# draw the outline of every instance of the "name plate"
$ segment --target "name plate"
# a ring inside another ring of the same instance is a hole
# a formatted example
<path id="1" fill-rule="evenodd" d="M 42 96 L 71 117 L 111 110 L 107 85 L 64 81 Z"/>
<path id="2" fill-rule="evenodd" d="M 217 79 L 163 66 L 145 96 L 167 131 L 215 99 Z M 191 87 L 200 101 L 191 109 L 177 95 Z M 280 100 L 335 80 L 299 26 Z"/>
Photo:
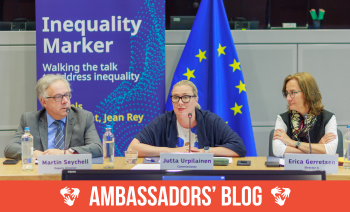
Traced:
<path id="1" fill-rule="evenodd" d="M 39 155 L 38 158 L 38 173 L 41 174 L 51 174 L 62 173 L 63 168 L 64 169 L 91 169 L 92 167 L 92 155 L 90 154 L 75 154 L 71 155 Z"/>
<path id="2" fill-rule="evenodd" d="M 296 154 L 286 153 L 285 156 L 285 165 L 284 169 L 287 170 L 325 170 L 327 174 L 336 173 L 338 173 L 338 154 L 333 155 L 319 154 Z"/>
<path id="3" fill-rule="evenodd" d="M 160 156 L 160 169 L 163 170 L 213 170 L 214 163 L 213 154 L 214 153 L 161 153 Z"/>

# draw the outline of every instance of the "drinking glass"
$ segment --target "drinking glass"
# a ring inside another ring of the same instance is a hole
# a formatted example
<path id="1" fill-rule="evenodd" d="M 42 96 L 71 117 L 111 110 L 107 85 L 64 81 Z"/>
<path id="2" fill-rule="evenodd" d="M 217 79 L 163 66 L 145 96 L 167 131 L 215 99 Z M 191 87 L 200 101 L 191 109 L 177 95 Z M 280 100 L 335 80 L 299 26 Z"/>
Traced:
<path id="1" fill-rule="evenodd" d="M 136 163 L 138 156 L 138 151 L 125 151 L 125 157 L 127 164 L 136 164 Z"/>

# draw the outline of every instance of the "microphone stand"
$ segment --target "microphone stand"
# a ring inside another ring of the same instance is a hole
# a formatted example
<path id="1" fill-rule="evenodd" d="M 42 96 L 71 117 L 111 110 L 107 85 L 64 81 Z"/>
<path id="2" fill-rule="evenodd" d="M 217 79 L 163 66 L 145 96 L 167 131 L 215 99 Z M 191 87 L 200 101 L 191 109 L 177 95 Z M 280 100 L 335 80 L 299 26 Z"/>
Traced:
<path id="1" fill-rule="evenodd" d="M 311 146 L 310 137 L 310 133 L 308 129 L 308 138 L 309 144 L 310 154 L 312 154 Z M 307 124 L 307 119 L 308 115 L 306 112 L 304 115 L 304 124 L 306 125 L 306 129 L 308 127 Z"/>
<path id="2" fill-rule="evenodd" d="M 188 114 L 189 120 L 189 154 L 191 151 L 191 122 L 192 114 L 190 113 Z"/>

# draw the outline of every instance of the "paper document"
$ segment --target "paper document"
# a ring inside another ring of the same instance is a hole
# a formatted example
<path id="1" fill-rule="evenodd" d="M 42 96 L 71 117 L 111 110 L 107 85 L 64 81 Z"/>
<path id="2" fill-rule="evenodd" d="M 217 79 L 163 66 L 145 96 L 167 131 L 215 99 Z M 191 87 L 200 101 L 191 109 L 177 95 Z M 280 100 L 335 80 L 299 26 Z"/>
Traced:
<path id="1" fill-rule="evenodd" d="M 285 164 L 285 159 L 283 158 L 276 157 L 272 156 L 268 156 L 267 159 L 268 162 L 279 162 L 280 166 L 284 166 Z"/>
<path id="2" fill-rule="evenodd" d="M 160 164 L 138 164 L 136 165 L 132 168 L 130 169 L 135 170 L 160 170 Z"/>
<path id="3" fill-rule="evenodd" d="M 285 159 L 279 159 L 279 164 L 282 166 L 286 165 L 285 164 Z"/>

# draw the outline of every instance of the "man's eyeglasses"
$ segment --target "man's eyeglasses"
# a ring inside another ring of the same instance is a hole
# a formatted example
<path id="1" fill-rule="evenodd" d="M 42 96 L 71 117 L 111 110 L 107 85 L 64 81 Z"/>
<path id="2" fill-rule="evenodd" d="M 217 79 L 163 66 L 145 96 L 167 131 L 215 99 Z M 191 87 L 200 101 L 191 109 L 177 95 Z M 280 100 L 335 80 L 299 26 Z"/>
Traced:
<path id="1" fill-rule="evenodd" d="M 289 93 L 286 91 L 284 92 L 283 93 L 284 98 L 287 98 L 288 95 L 290 95 L 291 98 L 294 98 L 297 93 L 301 92 L 303 91 L 290 91 Z"/>
<path id="2" fill-rule="evenodd" d="M 197 97 L 194 95 L 195 96 L 185 95 L 181 97 L 177 96 L 170 96 L 172 102 L 174 103 L 178 103 L 180 100 L 181 98 L 182 102 L 186 103 L 190 102 L 192 96 L 193 97 Z"/>
<path id="3" fill-rule="evenodd" d="M 65 97 L 66 97 L 67 100 L 71 99 L 72 95 L 72 93 L 70 92 L 68 93 L 67 93 L 63 95 L 57 95 L 53 97 L 45 97 L 48 98 L 54 98 L 56 102 L 61 102 L 64 96 Z"/>

